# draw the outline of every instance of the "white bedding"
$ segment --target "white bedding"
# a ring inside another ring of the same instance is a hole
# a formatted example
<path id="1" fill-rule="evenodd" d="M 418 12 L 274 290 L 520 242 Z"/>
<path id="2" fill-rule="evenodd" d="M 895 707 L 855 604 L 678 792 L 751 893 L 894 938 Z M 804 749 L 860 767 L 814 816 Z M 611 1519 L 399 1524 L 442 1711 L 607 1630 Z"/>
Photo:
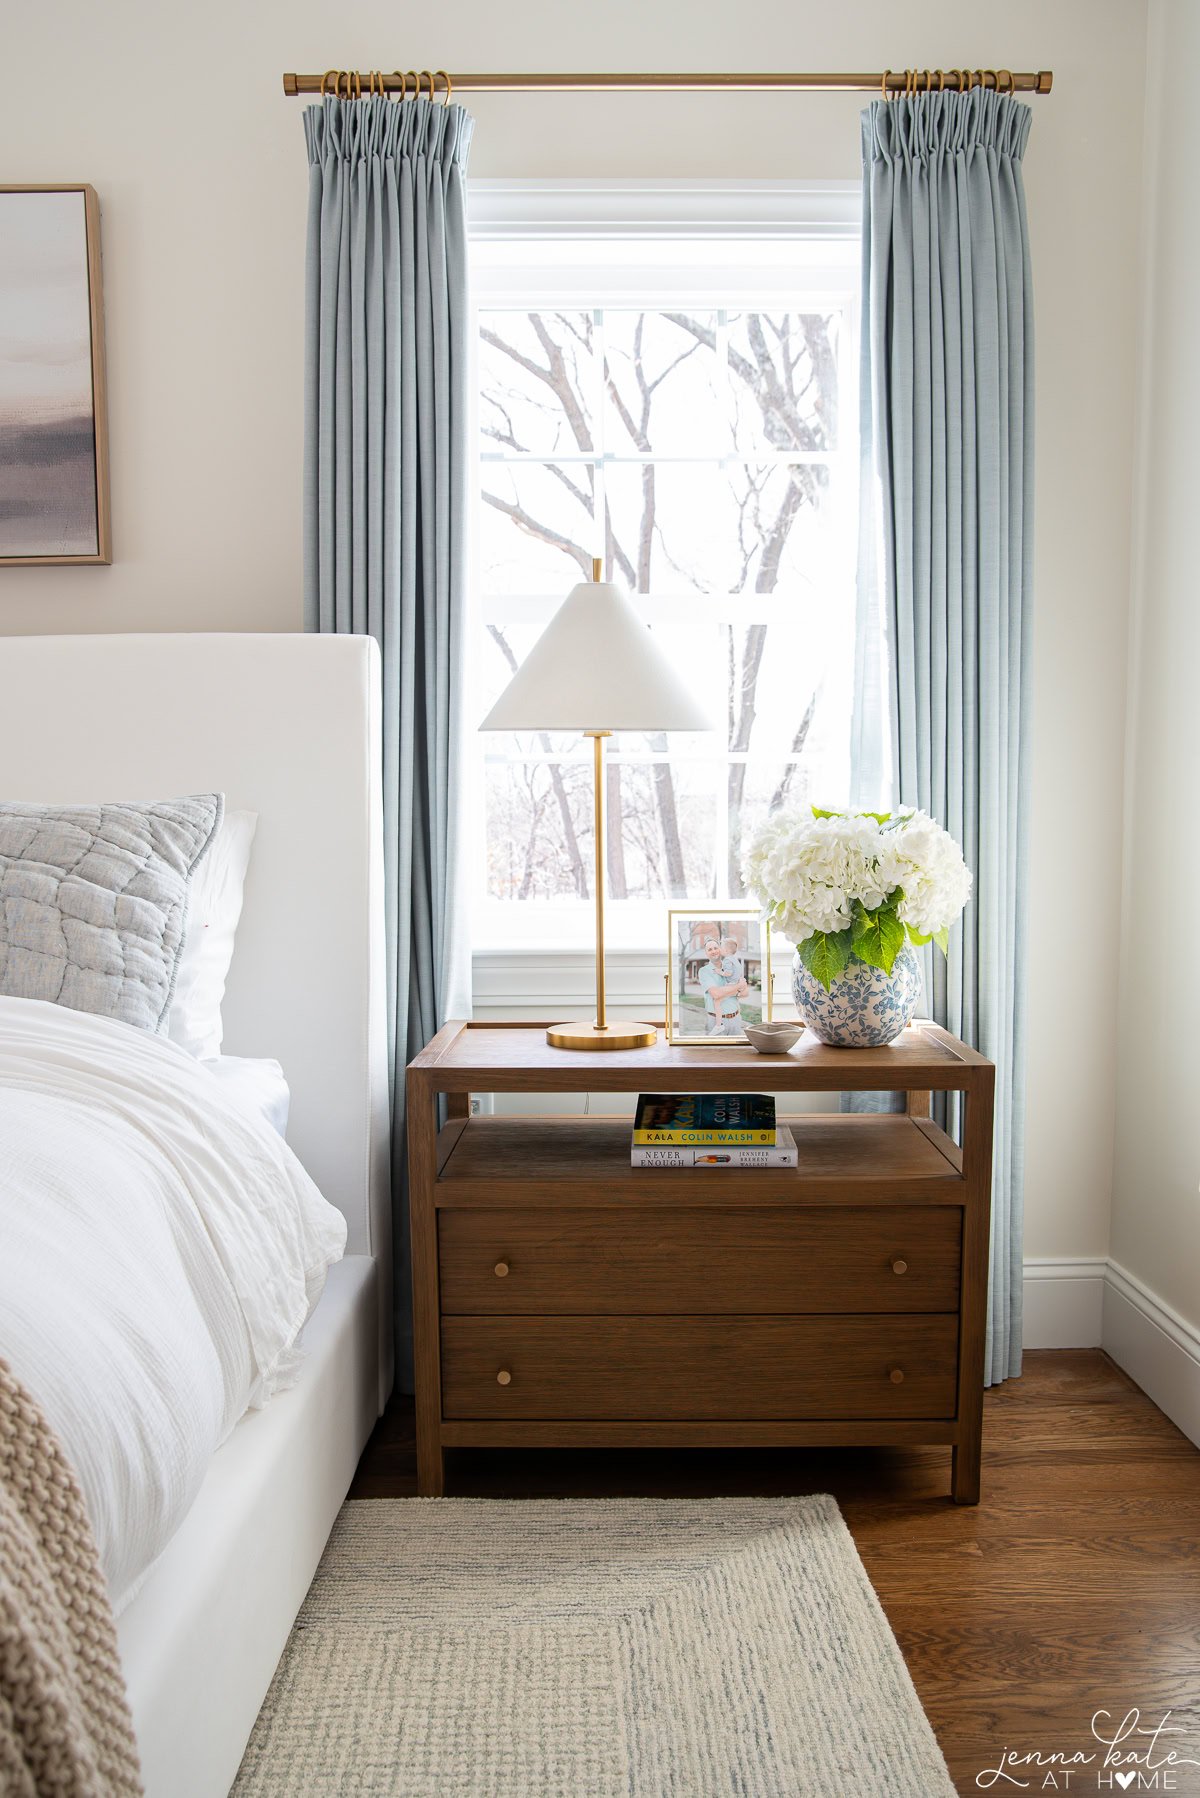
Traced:
<path id="1" fill-rule="evenodd" d="M 221 1082 L 228 1097 L 257 1118 L 265 1117 L 280 1136 L 286 1137 L 290 1100 L 290 1092 L 279 1061 L 222 1056 L 201 1059 L 200 1063 L 213 1078 Z"/>
<path id="2" fill-rule="evenodd" d="M 186 1513 L 215 1450 L 247 1409 L 293 1381 L 299 1361 L 296 1339 L 320 1293 L 328 1266 L 342 1256 L 347 1228 L 276 1132 L 229 1096 L 201 1063 L 172 1042 L 129 1026 L 37 1001 L 0 998 L 0 1354 L 38 1400 L 80 1477 L 115 1608 L 119 1609 Z"/>

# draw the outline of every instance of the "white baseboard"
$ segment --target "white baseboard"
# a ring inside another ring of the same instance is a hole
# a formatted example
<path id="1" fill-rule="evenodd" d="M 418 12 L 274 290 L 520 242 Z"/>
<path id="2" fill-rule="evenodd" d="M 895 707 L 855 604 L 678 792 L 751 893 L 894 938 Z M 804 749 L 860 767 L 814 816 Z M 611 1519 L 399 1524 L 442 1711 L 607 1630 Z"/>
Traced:
<path id="1" fill-rule="evenodd" d="M 1104 1282 L 1108 1263 L 1104 1257 L 1081 1259 L 1038 1258 L 1024 1261 L 1023 1306 L 1023 1346 L 1027 1349 L 1097 1347 L 1101 1345 Z"/>
<path id="2" fill-rule="evenodd" d="M 1191 1441 L 1200 1446 L 1200 1332 L 1120 1265 L 1109 1260 L 1104 1287 L 1101 1346 Z"/>
<path id="3" fill-rule="evenodd" d="M 1200 1446 L 1200 1331 L 1164 1302 L 1130 1272 L 1107 1257 L 1080 1259 L 1037 1258 L 1024 1262 L 1024 1313 L 1023 1346 L 1028 1349 L 1101 1347 L 1193 1442 Z"/>

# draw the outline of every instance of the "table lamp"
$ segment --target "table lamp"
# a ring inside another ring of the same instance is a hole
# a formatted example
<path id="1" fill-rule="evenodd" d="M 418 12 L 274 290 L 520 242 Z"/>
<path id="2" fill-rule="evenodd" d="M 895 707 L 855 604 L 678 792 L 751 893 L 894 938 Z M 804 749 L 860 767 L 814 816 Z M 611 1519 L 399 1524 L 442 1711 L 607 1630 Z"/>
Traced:
<path id="1" fill-rule="evenodd" d="M 547 1028 L 547 1042 L 558 1049 L 621 1050 L 653 1046 L 658 1037 L 654 1026 L 620 1020 L 610 1025 L 606 1015 L 604 948 L 604 740 L 617 731 L 708 731 L 714 722 L 657 643 L 621 584 L 602 580 L 600 558 L 593 561 L 593 581 L 576 584 L 480 726 L 480 730 L 577 730 L 593 739 L 595 829 L 596 1017 L 593 1023 L 568 1022 Z"/>

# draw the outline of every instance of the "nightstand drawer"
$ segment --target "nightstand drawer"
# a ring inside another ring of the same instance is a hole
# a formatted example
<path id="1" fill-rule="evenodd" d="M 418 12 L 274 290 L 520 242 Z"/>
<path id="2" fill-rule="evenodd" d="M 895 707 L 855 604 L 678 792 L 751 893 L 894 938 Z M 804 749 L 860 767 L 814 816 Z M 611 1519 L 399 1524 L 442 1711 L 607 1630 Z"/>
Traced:
<path id="1" fill-rule="evenodd" d="M 442 1414 L 448 1419 L 629 1419 L 951 1419 L 955 1410 L 958 1322 L 955 1316 L 673 1318 L 635 1317 L 442 1317 Z"/>
<path id="2" fill-rule="evenodd" d="M 730 1313 L 949 1312 L 958 1308 L 962 1210 L 944 1206 L 874 1207 L 599 1210 L 444 1210 L 438 1215 L 442 1314 L 495 1315 L 697 1315 Z"/>

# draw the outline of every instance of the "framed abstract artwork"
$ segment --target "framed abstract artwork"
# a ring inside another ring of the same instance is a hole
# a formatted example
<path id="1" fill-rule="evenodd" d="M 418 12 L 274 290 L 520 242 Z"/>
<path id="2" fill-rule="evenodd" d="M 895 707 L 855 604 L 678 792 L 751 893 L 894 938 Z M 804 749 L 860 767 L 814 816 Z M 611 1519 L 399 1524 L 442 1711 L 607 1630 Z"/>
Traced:
<path id="1" fill-rule="evenodd" d="M 95 190 L 87 184 L 0 186 L 0 565 L 109 564 L 111 555 L 99 206 Z"/>

